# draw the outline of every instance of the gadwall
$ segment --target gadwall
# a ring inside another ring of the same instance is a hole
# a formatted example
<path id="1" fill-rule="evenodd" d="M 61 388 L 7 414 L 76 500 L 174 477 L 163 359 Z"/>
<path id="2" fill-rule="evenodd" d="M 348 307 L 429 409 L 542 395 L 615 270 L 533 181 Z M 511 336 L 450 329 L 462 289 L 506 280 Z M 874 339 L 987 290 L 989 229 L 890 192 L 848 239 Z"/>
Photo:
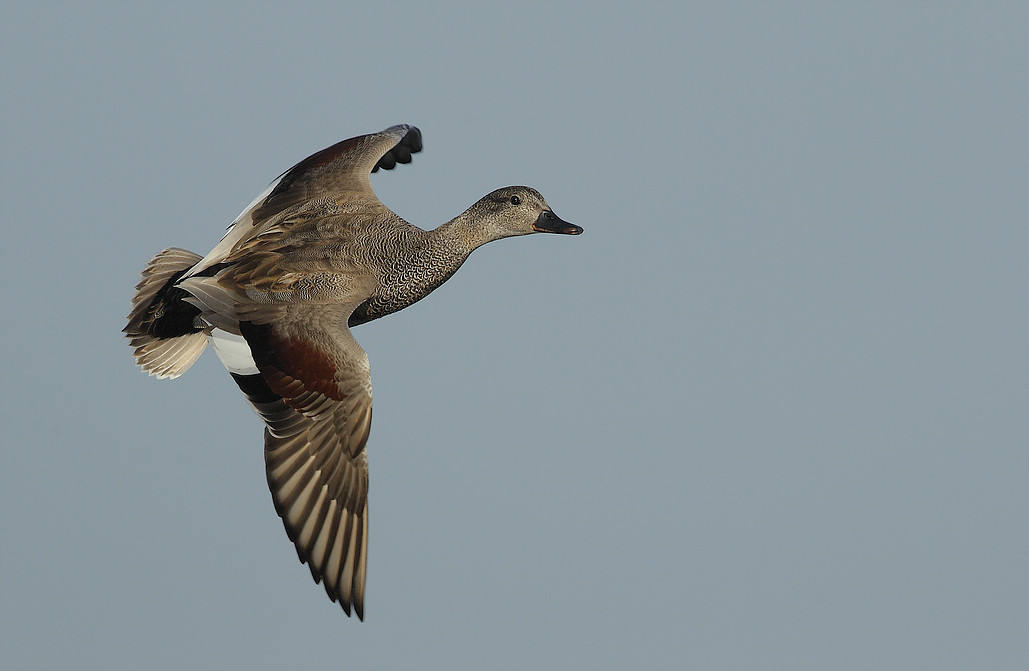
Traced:
<path id="1" fill-rule="evenodd" d="M 158 378 L 175 378 L 188 370 L 209 343 L 264 423 L 266 473 L 274 505 L 299 556 L 333 601 L 363 620 L 366 566 L 368 464 L 365 448 L 372 416 L 372 387 L 367 356 L 349 328 L 406 308 L 429 294 L 452 276 L 474 249 L 493 240 L 539 232 L 577 235 L 583 229 L 557 217 L 538 191 L 524 186 L 505 187 L 490 193 L 450 221 L 429 232 L 412 225 L 385 207 L 371 190 L 370 173 L 406 162 L 423 147 L 419 129 L 399 124 L 381 132 L 348 139 L 305 158 L 278 178 L 236 219 L 220 242 L 204 257 L 176 247 L 162 251 L 146 266 L 134 295 L 126 332 L 139 367 Z"/>

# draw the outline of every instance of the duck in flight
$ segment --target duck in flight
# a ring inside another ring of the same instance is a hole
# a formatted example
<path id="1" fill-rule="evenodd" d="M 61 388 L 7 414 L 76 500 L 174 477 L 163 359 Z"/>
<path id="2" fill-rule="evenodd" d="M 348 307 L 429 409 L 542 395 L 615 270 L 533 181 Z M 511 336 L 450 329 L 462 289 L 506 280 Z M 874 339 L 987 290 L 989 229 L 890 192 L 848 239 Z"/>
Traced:
<path id="1" fill-rule="evenodd" d="M 486 195 L 461 214 L 433 230 L 423 230 L 402 219 L 380 202 L 371 188 L 369 174 L 410 161 L 422 148 L 421 132 L 414 126 L 396 125 L 381 132 L 350 138 L 309 156 L 281 175 L 235 220 L 220 242 L 205 257 L 173 247 L 158 253 L 143 270 L 124 332 L 143 371 L 160 378 L 175 378 L 187 371 L 209 343 L 264 423 L 266 473 L 274 505 L 300 557 L 331 599 L 363 620 L 368 530 L 368 466 L 366 448 L 372 416 L 372 389 L 368 357 L 352 334 L 351 328 L 402 309 L 422 299 L 452 276 L 473 250 L 490 241 L 532 233 L 581 234 L 583 229 L 558 217 L 537 190 L 523 186 L 504 187 Z"/>

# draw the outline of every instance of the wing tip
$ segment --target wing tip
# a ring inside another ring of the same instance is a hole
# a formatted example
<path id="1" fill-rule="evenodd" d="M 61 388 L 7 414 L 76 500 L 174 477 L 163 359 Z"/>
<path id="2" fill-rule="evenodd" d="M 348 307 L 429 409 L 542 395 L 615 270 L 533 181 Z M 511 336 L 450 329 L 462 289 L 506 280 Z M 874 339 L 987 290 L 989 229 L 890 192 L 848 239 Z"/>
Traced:
<path id="1" fill-rule="evenodd" d="M 411 162 L 413 154 L 421 152 L 423 148 L 422 137 L 420 129 L 412 125 L 402 124 L 389 127 L 382 133 L 385 135 L 391 135 L 398 138 L 395 145 L 377 161 L 371 172 L 377 172 L 380 168 L 384 170 L 392 170 L 398 163 L 407 164 Z"/>

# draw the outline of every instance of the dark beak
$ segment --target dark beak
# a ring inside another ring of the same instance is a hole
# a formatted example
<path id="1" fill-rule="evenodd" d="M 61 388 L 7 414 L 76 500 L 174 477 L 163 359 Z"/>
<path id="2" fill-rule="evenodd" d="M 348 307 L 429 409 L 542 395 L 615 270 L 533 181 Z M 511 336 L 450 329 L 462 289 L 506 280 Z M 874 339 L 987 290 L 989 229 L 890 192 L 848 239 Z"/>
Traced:
<path id="1" fill-rule="evenodd" d="M 544 210 L 539 216 L 533 226 L 533 230 L 538 232 L 577 235 L 583 233 L 583 228 L 569 222 L 563 220 L 550 210 Z"/>

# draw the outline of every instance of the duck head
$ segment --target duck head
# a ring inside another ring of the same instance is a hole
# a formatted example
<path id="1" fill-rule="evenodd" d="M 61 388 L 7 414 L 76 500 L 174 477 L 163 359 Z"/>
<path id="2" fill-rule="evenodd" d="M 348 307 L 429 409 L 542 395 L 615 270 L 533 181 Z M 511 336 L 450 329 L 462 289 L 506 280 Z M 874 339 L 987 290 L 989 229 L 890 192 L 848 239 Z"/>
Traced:
<path id="1" fill-rule="evenodd" d="M 565 221 L 555 214 L 538 191 L 527 186 L 511 186 L 495 190 L 481 199 L 469 210 L 479 221 L 491 239 L 539 233 L 551 233 L 573 235 L 581 234 L 584 230 L 579 226 Z"/>

